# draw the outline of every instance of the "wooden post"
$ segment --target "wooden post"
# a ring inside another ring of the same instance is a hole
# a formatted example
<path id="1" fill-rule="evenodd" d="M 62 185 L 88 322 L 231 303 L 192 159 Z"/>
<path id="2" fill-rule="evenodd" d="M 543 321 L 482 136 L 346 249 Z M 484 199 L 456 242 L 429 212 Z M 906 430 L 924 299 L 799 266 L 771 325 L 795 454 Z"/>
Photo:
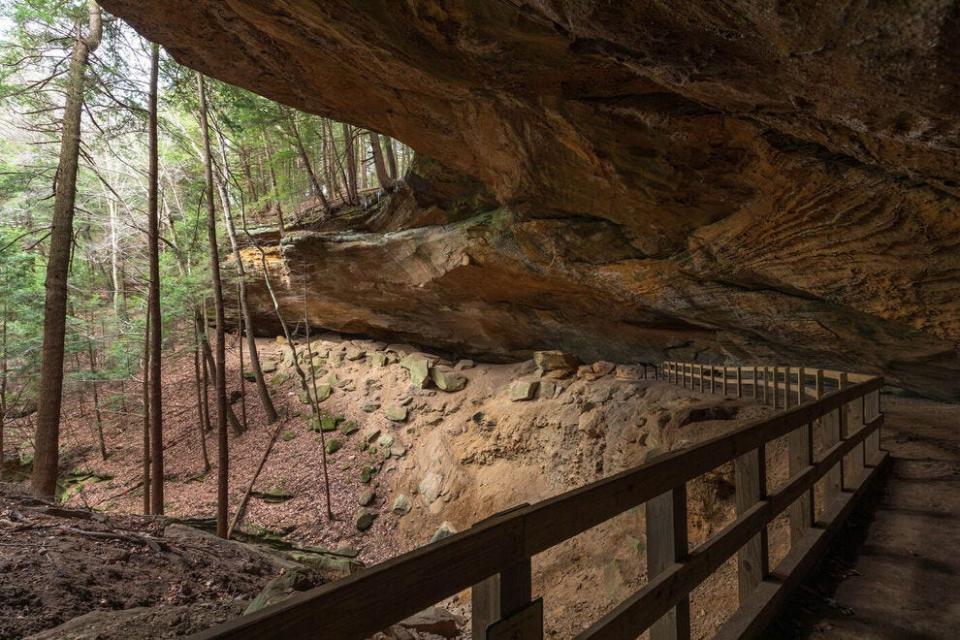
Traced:
<path id="1" fill-rule="evenodd" d="M 864 446 L 862 441 L 851 452 L 845 456 L 843 461 L 844 471 L 844 489 L 854 488 L 862 475 L 864 467 Z M 845 439 L 863 426 L 862 404 L 859 398 L 843 406 L 841 413 L 841 438 Z M 840 388 L 842 390 L 851 386 L 847 379 L 847 374 L 841 373 Z"/>
<path id="2" fill-rule="evenodd" d="M 736 507 L 738 516 L 743 514 L 766 496 L 766 478 L 765 447 L 761 445 L 756 449 L 740 456 L 735 459 L 735 475 Z M 769 561 L 767 531 L 766 527 L 762 527 L 760 531 L 738 551 L 738 574 L 739 600 L 744 603 L 751 593 L 768 574 L 768 565 Z"/>
<path id="3" fill-rule="evenodd" d="M 742 369 L 739 365 L 736 369 L 736 377 L 737 395 L 739 399 L 743 397 Z"/>
<path id="4" fill-rule="evenodd" d="M 840 441 L 841 429 L 841 421 L 842 409 L 837 409 L 823 416 L 822 420 L 823 428 L 823 449 L 828 449 Z M 824 506 L 828 507 L 839 494 L 843 485 L 843 464 L 838 462 L 826 475 L 826 479 L 824 495 Z M 817 373 L 821 383 L 817 393 L 823 396 L 823 387 L 822 383 L 823 377 L 822 370 Z M 840 377 L 845 378 L 845 374 Z"/>
<path id="5" fill-rule="evenodd" d="M 728 367 L 724 366 L 722 369 L 722 392 L 725 397 L 728 392 L 727 387 L 727 383 Z"/>
<path id="6" fill-rule="evenodd" d="M 710 393 L 713 394 L 715 393 L 715 366 L 710 363 Z"/>
<path id="7" fill-rule="evenodd" d="M 699 368 L 700 388 L 700 392 L 703 393 L 705 392 L 704 365 L 700 363 Z"/>
<path id="8" fill-rule="evenodd" d="M 806 376 L 805 369 L 801 366 L 798 370 L 798 379 L 797 402 L 798 405 L 802 405 L 805 401 L 805 382 Z"/>
<path id="9" fill-rule="evenodd" d="M 474 586 L 471 591 L 472 609 L 472 617 L 471 624 L 473 637 L 481 640 L 486 638 L 487 628 L 492 624 L 517 612 L 532 602 L 531 587 L 531 562 L 528 558 Z M 517 640 L 542 640 L 539 638 L 517 638 Z"/>
<path id="10" fill-rule="evenodd" d="M 790 432 L 788 436 L 789 462 L 789 476 L 793 477 L 800 473 L 813 464 L 813 437 L 812 433 L 813 425 L 809 423 Z M 790 506 L 789 514 L 791 545 L 796 546 L 804 534 L 812 525 L 815 520 L 814 507 L 814 491 L 812 487 Z"/>
<path id="11" fill-rule="evenodd" d="M 786 409 L 790 408 L 792 404 L 791 391 L 791 369 L 789 366 L 784 368 L 784 408 Z"/>
<path id="12" fill-rule="evenodd" d="M 763 404 L 765 405 L 769 404 L 769 391 L 768 389 L 769 385 L 768 381 L 769 377 L 769 368 L 764 366 L 763 371 Z"/>
<path id="13" fill-rule="evenodd" d="M 758 369 L 757 365 L 752 367 L 753 373 L 753 399 L 756 400 L 759 398 L 758 379 Z"/>
<path id="14" fill-rule="evenodd" d="M 688 552 L 686 488 L 684 483 L 678 487 L 646 502 L 647 568 L 649 581 L 686 556 Z M 689 596 L 686 596 L 671 610 L 650 627 L 650 640 L 690 640 L 690 621 Z"/>
<path id="15" fill-rule="evenodd" d="M 780 367 L 776 366 L 773 369 L 773 387 L 772 391 L 773 395 L 773 405 L 774 409 L 779 408 L 779 375 Z"/>
<path id="16" fill-rule="evenodd" d="M 878 390 L 865 395 L 865 422 L 870 422 L 881 416 L 880 405 L 880 392 Z M 873 467 L 873 461 L 880 453 L 880 440 L 881 438 L 880 429 L 879 427 L 867 437 L 865 449 L 866 463 Z"/>

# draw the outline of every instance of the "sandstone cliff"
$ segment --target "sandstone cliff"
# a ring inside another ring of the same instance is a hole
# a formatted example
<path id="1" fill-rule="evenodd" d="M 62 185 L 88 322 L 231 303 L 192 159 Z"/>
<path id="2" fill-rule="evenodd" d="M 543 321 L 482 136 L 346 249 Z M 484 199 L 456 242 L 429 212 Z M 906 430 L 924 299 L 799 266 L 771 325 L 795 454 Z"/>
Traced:
<path id="1" fill-rule="evenodd" d="M 617 360 L 671 356 L 794 362 L 884 372 L 893 382 L 931 395 L 960 399 L 960 300 L 957 281 L 960 274 L 960 120 L 960 7 L 945 0 L 874 4 L 739 0 L 723 3 L 602 2 L 559 0 L 365 2 L 360 0 L 172 0 L 162 3 L 104 0 L 103 5 L 166 47 L 180 62 L 291 105 L 389 133 L 435 161 L 429 176 L 393 207 L 404 216 L 371 223 L 363 233 L 303 233 L 282 247 L 292 300 L 305 280 L 312 291 L 311 321 L 339 330 L 399 337 L 464 352 L 509 357 L 550 346 Z M 465 197 L 424 198 L 436 184 L 463 188 Z"/>

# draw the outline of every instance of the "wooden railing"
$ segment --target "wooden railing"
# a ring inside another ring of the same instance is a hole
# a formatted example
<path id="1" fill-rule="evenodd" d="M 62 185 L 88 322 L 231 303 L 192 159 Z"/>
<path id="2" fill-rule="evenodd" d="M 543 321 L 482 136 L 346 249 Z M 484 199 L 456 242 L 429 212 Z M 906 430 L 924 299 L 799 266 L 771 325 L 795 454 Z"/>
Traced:
<path id="1" fill-rule="evenodd" d="M 533 599 L 530 558 L 631 508 L 646 503 L 648 584 L 577 636 L 582 639 L 634 639 L 649 627 L 652 640 L 690 638 L 690 592 L 735 554 L 738 558 L 740 607 L 715 635 L 719 638 L 754 637 L 764 629 L 783 600 L 822 555 L 832 535 L 887 459 L 879 447 L 881 378 L 802 368 L 727 368 L 672 362 L 663 364 L 656 377 L 699 390 L 730 391 L 783 407 L 784 411 L 686 449 L 665 454 L 645 464 L 535 504 L 521 506 L 490 518 L 460 533 L 196 635 L 197 639 L 325 638 L 351 640 L 366 637 L 467 588 L 472 588 L 473 638 L 542 639 L 542 602 Z M 686 483 L 728 462 L 734 462 L 737 518 L 694 549 L 688 546 Z M 790 479 L 774 492 L 767 492 L 765 445 L 788 435 Z M 773 571 L 768 565 L 767 524 L 789 509 L 792 548 Z M 821 451 L 815 455 L 813 430 L 820 429 Z M 823 480 L 823 492 L 815 492 L 815 483 Z M 823 496 L 820 510 L 814 507 L 817 495 Z"/>

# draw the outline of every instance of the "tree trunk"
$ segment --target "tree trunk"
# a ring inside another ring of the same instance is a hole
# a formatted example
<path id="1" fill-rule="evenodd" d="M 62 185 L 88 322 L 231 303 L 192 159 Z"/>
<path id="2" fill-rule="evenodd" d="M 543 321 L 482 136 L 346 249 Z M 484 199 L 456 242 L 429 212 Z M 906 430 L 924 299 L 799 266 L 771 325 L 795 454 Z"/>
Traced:
<path id="1" fill-rule="evenodd" d="M 273 151 L 267 143 L 266 136 L 263 136 L 263 142 L 265 150 L 267 154 L 266 162 L 268 167 L 273 199 L 275 203 L 277 215 L 279 239 L 282 241 L 285 234 L 285 227 L 284 218 L 275 170 L 273 162 Z"/>
<path id="2" fill-rule="evenodd" d="M 397 163 L 393 146 L 393 140 L 387 136 L 381 136 L 384 142 L 385 153 L 387 164 L 387 168 L 389 176 L 394 182 L 398 179 L 398 172 Z"/>
<path id="3" fill-rule="evenodd" d="M 201 364 L 199 338 L 199 334 L 196 326 L 194 326 L 194 345 L 193 349 L 195 382 L 197 397 L 198 431 L 202 465 L 204 475 L 210 471 L 210 464 L 206 446 L 206 433 L 209 429 L 209 421 L 207 401 L 207 392 L 206 388 L 207 380 L 205 365 L 201 376 Z"/>
<path id="4" fill-rule="evenodd" d="M 248 430 L 245 386 L 244 355 L 243 339 L 244 325 L 242 314 L 238 320 L 238 332 L 237 337 L 239 364 L 239 384 L 241 408 L 241 421 L 244 431 Z M 240 283 L 238 280 L 238 306 L 241 306 L 240 295 Z"/>
<path id="5" fill-rule="evenodd" d="M 161 366 L 162 332 L 159 263 L 159 193 L 157 119 L 159 46 L 154 43 L 151 47 L 151 68 L 149 98 L 148 148 L 148 228 L 149 270 L 149 292 L 151 321 L 150 340 L 150 405 L 151 477 L 152 481 L 151 510 L 152 515 L 162 515 L 164 511 L 164 470 Z"/>
<path id="6" fill-rule="evenodd" d="M 209 247 L 209 255 L 216 319 L 215 393 L 217 409 L 218 466 L 217 534 L 225 539 L 228 532 L 228 506 L 229 458 L 228 449 L 226 375 L 225 364 L 225 319 L 219 253 L 216 230 L 216 216 L 213 197 L 213 178 L 211 150 L 207 118 L 207 105 L 204 79 L 202 74 L 198 73 L 200 112 L 200 125 L 203 141 L 203 158 L 205 174 L 205 193 L 207 212 L 207 227 Z"/>
<path id="7" fill-rule="evenodd" d="M 113 287 L 113 300 L 114 312 L 117 320 L 124 322 L 127 320 L 123 301 L 124 287 L 122 275 L 119 235 L 119 220 L 116 202 L 108 200 L 107 205 L 109 213 L 111 255 L 111 276 Z"/>
<path id="8" fill-rule="evenodd" d="M 350 204 L 359 204 L 357 188 L 357 169 L 356 154 L 354 145 L 352 128 L 346 123 L 342 123 L 342 135 L 345 152 L 346 163 L 347 195 Z"/>
<path id="9" fill-rule="evenodd" d="M 330 213 L 330 206 L 328 201 L 323 192 L 322 187 L 316 174 L 304 144 L 297 125 L 293 115 L 288 112 L 288 119 L 291 135 L 293 138 L 299 155 L 308 174 L 312 188 L 317 195 L 321 203 L 324 213 Z"/>
<path id="10" fill-rule="evenodd" d="M 85 77 L 85 72 L 90 54 L 99 46 L 102 34 L 102 20 L 99 7 L 94 0 L 88 0 L 88 34 L 86 38 L 79 34 L 74 44 L 68 71 L 67 93 L 63 116 L 63 129 L 55 189 L 54 209 L 50 235 L 49 256 L 46 273 L 42 361 L 38 395 L 45 400 L 39 405 L 34 442 L 35 453 L 31 484 L 32 492 L 40 497 L 53 498 L 56 489 L 59 461 L 59 433 L 63 386 L 63 366 L 67 300 L 67 281 L 73 236 L 73 220 L 75 204 Z"/>
<path id="11" fill-rule="evenodd" d="M 247 303 L 245 280 L 245 271 L 237 239 L 227 187 L 227 180 L 225 176 L 217 181 L 221 199 L 225 226 L 234 257 L 234 264 L 238 287 L 239 310 L 246 328 L 247 345 L 250 356 L 250 365 L 253 372 L 261 404 L 266 414 L 268 424 L 275 422 L 278 416 L 265 381 L 256 345 L 251 312 Z M 227 169 L 226 145 L 222 134 L 218 131 L 220 153 L 224 174 Z M 246 429 L 246 422 L 244 418 L 243 425 Z M 241 381 L 243 373 L 241 365 Z"/>
<path id="12" fill-rule="evenodd" d="M 387 173 L 386 167 L 382 150 L 379 139 L 379 135 L 375 132 L 369 130 L 368 136 L 371 146 L 377 179 L 382 189 L 387 190 L 392 186 L 392 181 Z"/>
<path id="13" fill-rule="evenodd" d="M 99 395 L 97 385 L 96 352 L 93 340 L 93 310 L 91 309 L 88 320 L 87 327 L 88 334 L 87 339 L 89 370 L 91 377 L 90 381 L 95 413 L 95 419 L 98 442 L 102 460 L 106 461 L 107 457 L 107 453 L 103 430 L 102 417 L 99 404 Z"/>
<path id="14" fill-rule="evenodd" d="M 148 297 L 145 313 L 145 327 L 143 353 L 142 413 L 143 421 L 142 473 L 143 493 L 143 513 L 148 516 L 151 512 L 151 496 L 150 451 L 151 439 L 149 403 L 150 386 L 149 382 L 150 374 L 149 360 L 151 327 L 151 317 L 150 306 Z"/>
<path id="15" fill-rule="evenodd" d="M 314 414 L 314 419 L 320 421 L 320 414 L 318 406 L 319 400 L 319 396 L 316 379 L 316 371 L 313 359 L 312 349 L 310 341 L 310 326 L 308 314 L 307 295 L 306 285 L 304 288 L 304 314 L 305 336 L 307 352 L 307 362 L 309 363 L 311 384 L 312 388 L 312 405 L 315 409 Z M 323 429 L 319 428 L 320 438 L 322 469 L 324 480 L 326 503 L 328 517 L 332 520 L 333 516 L 331 505 L 330 488 L 327 461 L 327 454 L 325 436 Z"/>
<path id="16" fill-rule="evenodd" d="M 0 482 L 3 479 L 5 459 L 4 438 L 5 421 L 7 410 L 8 364 L 8 359 L 7 346 L 8 342 L 7 325 L 7 316 L 8 308 L 5 302 L 2 311 L 2 330 L 0 330 L 0 349 L 2 349 L 2 354 L 0 354 Z"/>

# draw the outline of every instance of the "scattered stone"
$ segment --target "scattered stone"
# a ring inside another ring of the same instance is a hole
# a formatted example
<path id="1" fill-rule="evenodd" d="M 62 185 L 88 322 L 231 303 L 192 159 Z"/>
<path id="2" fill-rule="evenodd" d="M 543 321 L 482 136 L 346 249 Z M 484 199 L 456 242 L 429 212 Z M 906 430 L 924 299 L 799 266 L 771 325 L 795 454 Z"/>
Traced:
<path id="1" fill-rule="evenodd" d="M 413 397 L 409 395 L 404 397 L 399 400 L 399 404 L 402 406 L 408 406 L 412 403 L 413 399 Z"/>
<path id="2" fill-rule="evenodd" d="M 251 370 L 244 370 L 242 376 L 244 380 L 250 382 L 254 382 L 256 379 L 255 373 Z"/>
<path id="3" fill-rule="evenodd" d="M 330 432 L 335 431 L 338 425 L 342 420 L 342 418 L 327 415 L 321 417 L 320 422 L 320 430 L 324 432 Z"/>
<path id="4" fill-rule="evenodd" d="M 348 348 L 345 355 L 346 360 L 351 361 L 357 361 L 365 358 L 366 352 L 362 350 L 354 348 Z"/>
<path id="5" fill-rule="evenodd" d="M 388 449 L 393 446 L 395 440 L 393 435 L 388 433 L 380 436 L 377 442 L 380 447 Z"/>
<path id="6" fill-rule="evenodd" d="M 549 351 L 538 351 L 534 353 L 534 363 L 541 374 L 553 371 L 561 372 L 566 375 L 574 373 L 580 363 L 576 357 L 566 352 L 555 350 Z"/>
<path id="7" fill-rule="evenodd" d="M 433 543 L 444 539 L 458 532 L 451 523 L 444 521 L 435 532 L 431 538 L 430 542 Z"/>
<path id="8" fill-rule="evenodd" d="M 332 438 L 326 441 L 325 450 L 327 454 L 332 454 L 338 451 L 342 448 L 342 444 L 338 439 Z"/>
<path id="9" fill-rule="evenodd" d="M 261 372 L 264 374 L 269 374 L 277 372 L 278 365 L 275 360 L 266 360 L 261 363 Z"/>
<path id="10" fill-rule="evenodd" d="M 365 509 L 360 509 L 355 516 L 355 525 L 358 531 L 367 531 L 372 525 L 377 516 L 376 514 Z"/>
<path id="11" fill-rule="evenodd" d="M 600 411 L 593 409 L 582 414 L 579 419 L 578 424 L 578 429 L 588 434 L 593 437 L 599 437 L 602 433 L 601 416 Z"/>
<path id="12" fill-rule="evenodd" d="M 382 367 L 386 366 L 387 362 L 387 354 L 380 352 L 376 352 L 369 355 L 369 360 L 372 365 L 376 367 Z"/>
<path id="13" fill-rule="evenodd" d="M 347 436 L 351 435 L 359 430 L 359 427 L 356 422 L 352 420 L 348 420 L 341 424 L 339 427 L 340 432 L 344 435 Z"/>
<path id="14" fill-rule="evenodd" d="M 264 491 L 251 491 L 251 496 L 258 498 L 268 503 L 282 503 L 294 498 L 295 496 L 281 487 L 272 487 Z"/>
<path id="15" fill-rule="evenodd" d="M 520 363 L 519 372 L 520 375 L 528 375 L 533 373 L 537 370 L 537 366 L 535 362 L 531 359 L 532 360 L 527 360 Z"/>
<path id="16" fill-rule="evenodd" d="M 374 501 L 375 497 L 375 491 L 372 489 L 368 489 L 363 491 L 358 498 L 358 504 L 364 507 L 368 506 Z"/>
<path id="17" fill-rule="evenodd" d="M 409 498 L 404 494 L 400 494 L 395 499 L 392 505 L 391 509 L 393 513 L 401 516 L 404 515 L 410 511 L 412 506 Z"/>
<path id="18" fill-rule="evenodd" d="M 377 473 L 376 469 L 370 466 L 366 466 L 362 468 L 360 478 L 362 483 L 366 484 L 370 482 L 373 477 Z"/>
<path id="19" fill-rule="evenodd" d="M 296 438 L 296 433 L 288 430 L 281 433 L 281 439 L 286 442 L 291 441 Z"/>
<path id="20" fill-rule="evenodd" d="M 442 488 L 443 476 L 436 472 L 432 471 L 427 473 L 421 481 L 418 487 L 419 493 L 427 505 L 431 504 L 442 495 Z"/>
<path id="21" fill-rule="evenodd" d="M 384 414 L 387 419 L 394 422 L 405 422 L 408 417 L 408 411 L 406 407 L 393 405 L 386 408 Z"/>
<path id="22" fill-rule="evenodd" d="M 287 599 L 292 593 L 305 591 L 317 585 L 317 579 L 308 568 L 292 568 L 285 571 L 281 576 L 270 581 L 257 597 L 244 609 L 244 614 L 250 614 Z"/>
<path id="23" fill-rule="evenodd" d="M 539 381 L 517 381 L 510 386 L 509 393 L 510 400 L 515 401 L 524 401 L 533 399 L 539 386 Z"/>
<path id="24" fill-rule="evenodd" d="M 421 354 L 409 354 L 400 361 L 400 366 L 408 370 L 412 385 L 418 388 L 424 388 L 429 378 L 429 371 L 431 366 L 435 363 L 435 359 L 429 358 Z"/>
<path id="25" fill-rule="evenodd" d="M 369 402 L 362 405 L 361 409 L 367 413 L 371 413 L 379 409 L 381 405 L 379 402 Z"/>
<path id="26" fill-rule="evenodd" d="M 539 398 L 544 399 L 552 399 L 556 397 L 557 393 L 557 384 L 551 380 L 542 380 L 539 385 Z"/>
<path id="27" fill-rule="evenodd" d="M 447 392 L 456 392 L 461 390 L 466 386 L 467 378 L 460 374 L 450 370 L 440 368 L 436 366 L 430 369 L 430 376 L 436 386 L 441 390 Z"/>
<path id="28" fill-rule="evenodd" d="M 286 383 L 290 378 L 289 374 L 281 372 L 277 374 L 270 379 L 270 384 L 276 386 L 280 386 Z"/>
<path id="29" fill-rule="evenodd" d="M 424 634 L 432 634 L 448 638 L 454 638 L 460 636 L 459 619 L 444 608 L 433 606 L 400 622 L 399 626 Z"/>
<path id="30" fill-rule="evenodd" d="M 466 370 L 471 369 L 475 367 L 475 361 L 468 359 L 465 359 L 458 361 L 455 367 L 456 370 Z"/>
<path id="31" fill-rule="evenodd" d="M 613 372 L 616 368 L 616 364 L 606 361 L 599 361 L 594 363 L 591 367 L 592 372 L 599 376 L 607 375 Z"/>
<path id="32" fill-rule="evenodd" d="M 390 448 L 390 453 L 391 457 L 395 458 L 399 458 L 403 457 L 406 453 L 406 449 L 399 445 L 395 445 Z"/>

